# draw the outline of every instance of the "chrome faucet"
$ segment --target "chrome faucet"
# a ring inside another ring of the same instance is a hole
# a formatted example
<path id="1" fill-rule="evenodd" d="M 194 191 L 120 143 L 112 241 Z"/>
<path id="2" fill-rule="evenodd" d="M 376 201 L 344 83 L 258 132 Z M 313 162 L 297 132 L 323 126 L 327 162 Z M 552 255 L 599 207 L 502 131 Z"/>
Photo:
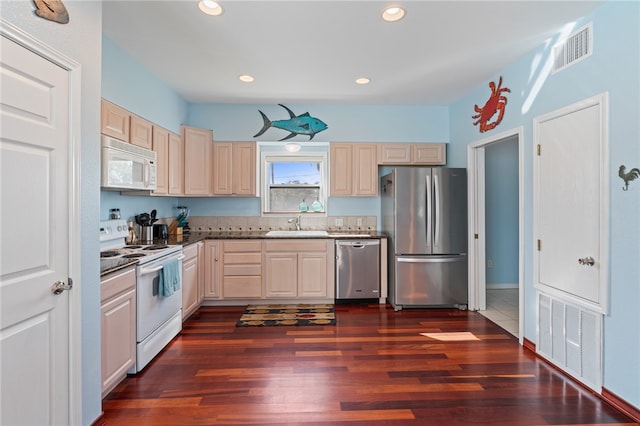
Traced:
<path id="1" fill-rule="evenodd" d="M 296 227 L 296 230 L 301 230 L 300 221 L 300 216 L 297 216 L 297 217 L 289 219 L 288 222 L 289 223 L 294 223 Z"/>

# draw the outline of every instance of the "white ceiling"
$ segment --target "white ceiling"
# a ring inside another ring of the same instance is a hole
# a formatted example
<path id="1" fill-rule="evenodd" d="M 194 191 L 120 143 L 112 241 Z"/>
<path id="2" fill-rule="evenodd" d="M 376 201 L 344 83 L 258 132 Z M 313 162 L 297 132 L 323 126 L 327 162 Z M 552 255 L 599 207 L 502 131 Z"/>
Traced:
<path id="1" fill-rule="evenodd" d="M 488 83 L 497 73 L 559 32 L 563 27 L 595 9 L 603 1 L 456 1 L 411 0 L 394 2 L 406 8 L 406 18 L 396 23 L 384 23 L 380 17 L 383 7 L 393 2 L 360 0 L 342 1 L 272 1 L 220 0 L 225 12 L 219 17 L 204 15 L 198 8 L 197 0 L 163 1 L 118 1 L 104 0 L 103 5 L 103 31 L 108 37 L 189 102 L 266 104 L 277 103 L 301 103 L 393 105 L 449 105 L 477 86 Z M 237 77 L 242 74 L 252 74 L 256 80 L 249 84 L 240 82 Z M 371 83 L 362 87 L 353 81 L 363 76 L 370 77 Z"/>

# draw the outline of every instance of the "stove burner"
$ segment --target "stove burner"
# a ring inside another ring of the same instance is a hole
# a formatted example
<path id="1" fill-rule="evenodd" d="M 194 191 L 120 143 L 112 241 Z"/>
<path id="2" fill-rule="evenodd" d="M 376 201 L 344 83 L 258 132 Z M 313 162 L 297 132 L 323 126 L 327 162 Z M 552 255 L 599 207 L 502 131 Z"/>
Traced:
<path id="1" fill-rule="evenodd" d="M 100 257 L 103 258 L 107 258 L 119 256 L 121 254 L 117 251 L 104 251 L 100 253 Z"/>
<path id="2" fill-rule="evenodd" d="M 123 247 L 126 249 L 139 249 L 143 246 L 137 245 L 127 245 Z"/>
<path id="3" fill-rule="evenodd" d="M 142 253 L 131 253 L 133 254 L 128 254 L 123 256 L 123 258 L 137 258 L 146 256 L 146 254 Z"/>
<path id="4" fill-rule="evenodd" d="M 168 246 L 166 245 L 153 245 L 143 248 L 143 250 L 148 250 L 152 251 L 155 250 L 159 250 L 168 248 Z"/>

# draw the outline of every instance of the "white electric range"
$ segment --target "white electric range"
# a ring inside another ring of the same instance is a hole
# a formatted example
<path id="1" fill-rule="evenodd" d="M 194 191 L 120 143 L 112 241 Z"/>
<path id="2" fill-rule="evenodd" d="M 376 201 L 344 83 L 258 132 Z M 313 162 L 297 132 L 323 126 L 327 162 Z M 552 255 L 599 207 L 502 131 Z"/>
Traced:
<path id="1" fill-rule="evenodd" d="M 100 222 L 101 270 L 126 266 L 132 263 L 136 263 L 136 333 L 137 339 L 136 363 L 128 373 L 134 374 L 140 371 L 182 330 L 182 293 L 181 289 L 168 296 L 161 296 L 159 290 L 160 277 L 164 268 L 170 264 L 178 269 L 181 288 L 182 278 L 182 245 L 166 245 L 164 241 L 147 244 L 125 245 L 125 239 L 128 235 L 128 226 L 124 220 L 110 220 Z"/>

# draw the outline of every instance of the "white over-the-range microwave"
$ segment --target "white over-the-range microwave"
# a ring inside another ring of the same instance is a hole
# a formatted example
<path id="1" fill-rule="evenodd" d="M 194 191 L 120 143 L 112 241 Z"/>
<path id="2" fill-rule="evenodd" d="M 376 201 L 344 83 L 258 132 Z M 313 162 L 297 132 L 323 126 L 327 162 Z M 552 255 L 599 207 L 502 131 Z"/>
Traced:
<path id="1" fill-rule="evenodd" d="M 105 135 L 101 135 L 101 183 L 102 189 L 113 190 L 156 190 L 156 152 L 143 148 L 109 137 Z"/>

